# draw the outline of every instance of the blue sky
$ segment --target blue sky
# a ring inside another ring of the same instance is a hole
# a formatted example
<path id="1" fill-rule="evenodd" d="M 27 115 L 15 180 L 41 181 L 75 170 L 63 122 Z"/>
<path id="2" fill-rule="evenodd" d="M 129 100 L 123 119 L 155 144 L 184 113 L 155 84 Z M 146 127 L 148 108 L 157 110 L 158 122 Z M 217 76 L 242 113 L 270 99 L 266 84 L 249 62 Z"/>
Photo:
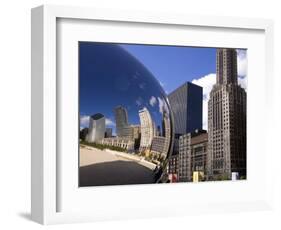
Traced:
<path id="1" fill-rule="evenodd" d="M 150 45 L 116 44 L 88 42 L 80 42 L 80 66 L 80 127 L 88 127 L 89 115 L 100 112 L 104 114 L 106 118 L 106 125 L 114 129 L 115 123 L 113 108 L 118 105 L 125 106 L 128 111 L 130 123 L 135 124 L 139 123 L 138 116 L 138 110 L 144 107 L 148 107 L 155 116 L 155 120 L 159 122 L 160 120 L 159 110 L 156 109 L 157 105 L 163 104 L 163 93 L 168 94 L 188 80 L 189 81 L 203 87 L 203 128 L 207 129 L 207 102 L 209 98 L 209 94 L 215 81 L 216 63 L 216 48 L 185 47 Z M 237 50 L 238 54 L 237 58 L 238 62 L 238 82 L 247 90 L 247 55 L 246 50 Z M 131 87 L 133 89 L 129 95 L 126 91 Z M 155 102 L 151 107 L 151 101 Z M 153 82 L 156 77 L 157 83 Z"/>
<path id="2" fill-rule="evenodd" d="M 216 63 L 216 48 L 206 48 L 171 46 L 140 45 L 120 45 L 125 49 L 134 56 L 147 67 L 152 74 L 159 80 L 166 93 L 170 93 L 171 92 L 186 81 L 191 81 L 199 78 L 210 73 L 215 73 Z"/>

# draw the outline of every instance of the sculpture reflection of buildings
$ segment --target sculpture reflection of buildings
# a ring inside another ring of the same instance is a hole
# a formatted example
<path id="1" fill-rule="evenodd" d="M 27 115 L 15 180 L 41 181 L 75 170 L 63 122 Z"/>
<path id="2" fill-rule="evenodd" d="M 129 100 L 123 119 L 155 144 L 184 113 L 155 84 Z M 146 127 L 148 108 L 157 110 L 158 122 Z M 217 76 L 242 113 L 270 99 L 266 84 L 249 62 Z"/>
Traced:
<path id="1" fill-rule="evenodd" d="M 129 152 L 134 150 L 134 143 L 135 143 L 133 139 L 124 137 L 110 137 L 108 138 L 104 138 L 99 141 L 100 144 L 112 146 L 119 147 L 125 149 Z"/>
<path id="2" fill-rule="evenodd" d="M 108 145 L 113 146 L 120 147 L 125 149 L 129 152 L 134 152 L 136 146 L 136 142 L 140 137 L 140 126 L 138 125 L 130 125 L 127 127 L 128 132 L 126 136 L 108 137 L 106 137 L 99 141 L 100 144 Z M 124 135 L 124 132 L 123 133 Z"/>
<path id="3" fill-rule="evenodd" d="M 89 130 L 86 139 L 89 142 L 97 142 L 103 139 L 105 134 L 105 118 L 103 114 L 99 113 L 90 116 L 89 125 Z"/>
<path id="4" fill-rule="evenodd" d="M 171 130 L 170 119 L 169 114 L 166 108 L 163 105 L 162 112 L 162 135 L 158 128 L 157 132 L 155 132 L 155 134 L 152 140 L 151 149 L 151 153 L 156 154 L 158 154 L 162 159 L 166 159 L 167 154 L 168 154 L 171 137 Z"/>
<path id="5" fill-rule="evenodd" d="M 106 138 L 112 137 L 112 128 L 106 128 L 105 137 Z"/>
<path id="6" fill-rule="evenodd" d="M 129 126 L 128 121 L 128 114 L 126 108 L 125 108 L 122 106 L 118 106 L 114 108 L 115 119 L 116 123 L 116 135 L 119 137 L 124 137 L 128 136 L 128 131 L 129 133 L 128 126 Z"/>
<path id="7" fill-rule="evenodd" d="M 153 127 L 154 127 L 152 119 L 150 113 L 146 107 L 145 107 L 141 110 L 139 110 L 140 124 L 141 137 L 140 144 L 140 149 L 138 149 L 142 152 L 143 151 L 149 151 L 152 143 L 154 131 Z"/>
<path id="8" fill-rule="evenodd" d="M 106 132 L 104 138 L 102 138 L 99 142 L 100 144 L 118 147 L 124 148 L 125 149 L 129 152 L 133 152 L 135 149 L 135 143 L 140 137 L 140 126 L 138 125 L 130 125 L 128 122 L 128 114 L 126 108 L 122 106 L 116 106 L 114 110 L 116 125 L 116 132 L 117 136 L 116 137 L 112 137 L 112 129 L 107 127 Z"/>

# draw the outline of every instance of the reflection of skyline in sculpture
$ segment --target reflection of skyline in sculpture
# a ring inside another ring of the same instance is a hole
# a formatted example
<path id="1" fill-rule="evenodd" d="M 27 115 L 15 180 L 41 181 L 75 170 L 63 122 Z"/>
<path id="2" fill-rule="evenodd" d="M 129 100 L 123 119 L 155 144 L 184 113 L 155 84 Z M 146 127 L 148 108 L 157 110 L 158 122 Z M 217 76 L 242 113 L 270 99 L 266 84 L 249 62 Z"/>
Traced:
<path id="1" fill-rule="evenodd" d="M 107 138 L 104 138 L 102 139 L 97 143 L 105 145 L 110 146 L 120 147 L 130 152 L 134 152 L 135 148 L 135 143 L 133 139 L 132 138 L 124 137 L 111 137 Z"/>
<path id="2" fill-rule="evenodd" d="M 112 128 L 106 128 L 105 135 L 106 138 L 111 137 L 112 137 Z"/>
<path id="3" fill-rule="evenodd" d="M 139 138 L 140 136 L 140 125 L 133 125 L 128 123 L 128 113 L 126 108 L 122 106 L 118 106 L 114 108 L 115 119 L 116 123 L 117 137 L 121 138 L 121 137 L 133 139 L 134 140 Z"/>
<path id="4" fill-rule="evenodd" d="M 143 109 L 139 111 L 139 114 L 141 126 L 141 133 L 140 150 L 143 151 L 149 149 L 151 145 L 153 137 L 154 131 L 154 127 L 152 119 L 150 114 L 147 108 L 143 108 Z"/>
<path id="5" fill-rule="evenodd" d="M 171 128 L 169 114 L 167 104 L 161 104 L 162 120 L 162 133 L 158 124 L 157 129 L 155 123 L 152 119 L 151 115 L 147 108 L 145 107 L 139 111 L 140 125 L 136 125 L 128 124 L 128 114 L 126 108 L 119 106 L 114 108 L 116 119 L 116 126 L 118 126 L 118 131 L 119 135 L 115 136 L 112 136 L 112 128 L 100 128 L 101 124 L 105 123 L 105 119 L 103 115 L 99 113 L 91 116 L 91 121 L 89 125 L 89 134 L 86 141 L 113 146 L 121 147 L 125 149 L 130 152 L 141 152 L 157 154 L 164 159 L 167 155 L 169 150 L 171 134 Z M 102 117 L 103 121 L 99 121 Z"/>
<path id="6" fill-rule="evenodd" d="M 151 73 L 135 58 L 118 45 L 87 42 L 79 42 L 79 53 L 80 105 L 80 115 L 84 117 L 89 117 L 89 114 L 94 114 L 101 113 L 104 117 L 105 122 L 105 127 L 101 138 L 95 139 L 94 143 L 90 145 L 94 148 L 100 148 L 104 151 L 118 151 L 129 157 L 138 157 L 144 161 L 150 163 L 144 163 L 158 169 L 153 172 L 156 182 L 161 177 L 166 160 L 171 152 L 172 146 L 172 124 L 170 108 L 168 102 L 165 92 L 159 83 Z M 158 150 L 152 147 L 153 138 L 155 144 L 162 142 L 162 148 Z M 94 133 L 93 128 L 85 122 L 79 124 L 84 129 L 90 127 L 92 133 Z M 88 137 L 85 144 L 87 144 Z"/>
<path id="7" fill-rule="evenodd" d="M 163 111 L 163 134 L 162 136 L 159 132 L 158 134 L 154 135 L 151 145 L 151 152 L 156 153 L 161 155 L 167 153 L 169 149 L 169 145 L 171 137 L 171 127 L 170 125 L 168 113 L 165 111 Z"/>
<path id="8" fill-rule="evenodd" d="M 146 154 L 153 152 L 163 156 L 163 160 L 170 154 L 171 140 L 171 121 L 168 101 L 164 91 L 160 85 L 146 68 L 132 56 L 119 46 L 108 44 L 83 42 L 80 45 L 87 56 L 87 61 L 93 61 L 94 68 L 87 69 L 87 73 L 83 67 L 84 61 L 81 62 L 81 77 L 80 75 L 81 86 L 86 85 L 85 89 L 89 89 L 89 83 L 93 88 L 89 91 L 80 91 L 82 97 L 87 97 L 88 104 L 86 108 L 94 108 L 90 110 L 104 115 L 106 122 L 106 129 L 103 138 L 96 141 L 96 143 L 120 147 L 130 150 L 131 154 L 146 151 Z M 162 143 L 161 149 L 158 147 L 160 142 Z M 96 79 L 89 76 L 98 76 Z M 97 91 L 99 94 L 93 97 Z M 81 107 L 86 107 L 81 103 Z M 131 147 L 134 142 L 134 148 Z"/>
<path id="9" fill-rule="evenodd" d="M 139 162 L 148 162 L 156 168 L 152 171 L 156 181 L 165 181 L 165 174 L 162 170 L 166 169 L 172 182 L 189 181 L 200 175 L 202 180 L 229 178 L 232 172 L 242 176 L 246 176 L 246 92 L 237 83 L 237 52 L 233 49 L 217 49 L 217 82 L 210 93 L 205 93 L 206 86 L 199 81 L 190 82 L 186 75 L 180 83 L 170 76 L 169 81 L 173 81 L 174 85 L 167 90 L 167 82 L 161 82 L 161 86 L 144 66 L 129 54 L 120 49 L 120 45 L 83 42 L 81 47 L 87 50 L 82 65 L 86 60 L 91 68 L 80 68 L 80 81 L 82 86 L 88 85 L 84 90 L 80 90 L 80 99 L 81 103 L 80 114 L 84 116 L 101 112 L 105 118 L 106 130 L 103 138 L 96 141 L 97 145 L 89 145 L 95 148 L 101 147 L 105 156 L 108 150 L 119 151 L 127 157 L 135 158 Z M 84 122 L 80 129 L 80 140 L 84 140 L 85 134 L 93 128 L 89 128 L 88 123 Z M 206 125 L 206 119 L 209 119 L 208 129 L 210 136 L 202 127 L 202 119 Z M 210 94 L 209 105 L 207 111 L 205 105 Z M 216 78 L 208 75 L 203 79 Z M 170 158 L 169 167 L 164 166 Z M 208 118 L 205 118 L 205 111 L 208 112 Z M 154 73 L 157 78 L 159 73 Z"/>
<path id="10" fill-rule="evenodd" d="M 87 141 L 90 142 L 97 142 L 103 139 L 105 134 L 105 118 L 103 114 L 99 113 L 98 113 L 91 116 L 90 115 L 89 130 L 87 137 Z"/>
<path id="11" fill-rule="evenodd" d="M 129 127 L 128 120 L 128 114 L 126 108 L 125 108 L 121 106 L 118 106 L 114 108 L 114 112 L 116 124 L 116 135 L 119 137 L 123 137 L 128 136 L 128 125 Z"/>

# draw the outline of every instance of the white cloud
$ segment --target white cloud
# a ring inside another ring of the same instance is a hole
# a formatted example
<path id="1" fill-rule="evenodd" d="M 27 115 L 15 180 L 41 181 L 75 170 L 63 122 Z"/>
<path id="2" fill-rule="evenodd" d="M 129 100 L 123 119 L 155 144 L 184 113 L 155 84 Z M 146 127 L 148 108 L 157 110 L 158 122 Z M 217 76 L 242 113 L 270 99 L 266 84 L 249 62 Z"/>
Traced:
<path id="1" fill-rule="evenodd" d="M 211 73 L 209 74 L 204 76 L 200 78 L 192 80 L 192 83 L 201 86 L 203 89 L 203 99 L 207 99 L 205 98 L 209 97 L 209 94 L 212 89 L 213 86 L 216 82 L 216 75 L 215 73 Z"/>
<path id="2" fill-rule="evenodd" d="M 80 118 L 80 129 L 85 127 L 89 127 L 90 116 L 86 115 L 81 115 Z M 109 126 L 115 126 L 115 124 L 111 119 L 107 118 L 105 120 L 105 124 Z"/>
<path id="3" fill-rule="evenodd" d="M 140 83 L 139 86 L 140 89 L 145 89 L 146 85 L 145 83 Z"/>
<path id="4" fill-rule="evenodd" d="M 165 99 L 161 99 L 160 97 L 157 97 L 159 105 L 159 111 L 162 115 L 165 110 L 167 113 L 168 109 L 167 104 L 164 100 Z"/>
<path id="5" fill-rule="evenodd" d="M 203 101 L 202 105 L 203 109 L 203 129 L 206 129 L 207 131 L 208 125 L 208 105 L 209 95 L 212 89 L 212 88 L 216 81 L 216 75 L 215 73 L 211 73 L 209 74 L 204 76 L 198 79 L 191 80 L 193 81 L 191 82 L 202 87 L 203 89 Z"/>
<path id="6" fill-rule="evenodd" d="M 107 118 L 105 120 L 105 124 L 108 126 L 115 126 L 115 124 L 111 119 Z"/>
<path id="7" fill-rule="evenodd" d="M 213 86 L 216 82 L 216 75 L 215 73 L 211 73 L 209 74 L 204 76 L 200 78 L 192 80 L 192 84 L 193 83 L 202 87 L 203 89 L 203 129 L 207 130 L 208 126 L 208 105 L 209 95 L 211 91 Z M 238 80 L 238 84 L 247 91 L 247 51 L 244 49 L 237 49 L 237 62 Z"/>
<path id="8" fill-rule="evenodd" d="M 163 114 L 163 110 L 164 102 L 160 97 L 158 97 L 159 107 L 159 111 L 162 115 Z"/>
<path id="9" fill-rule="evenodd" d="M 80 126 L 83 127 L 88 127 L 89 126 L 89 122 L 90 116 L 86 115 L 81 115 L 80 118 Z"/>
<path id="10" fill-rule="evenodd" d="M 239 85 L 247 91 L 247 50 L 243 49 L 237 49 L 237 61 L 238 81 Z"/>
<path id="11" fill-rule="evenodd" d="M 141 106 L 143 102 L 143 99 L 140 97 L 138 97 L 136 101 L 136 105 Z"/>
<path id="12" fill-rule="evenodd" d="M 245 77 L 247 74 L 247 51 L 244 49 L 237 49 L 237 66 L 238 76 L 241 77 Z"/>
<path id="13" fill-rule="evenodd" d="M 152 96 L 149 101 L 149 104 L 153 107 L 157 102 L 156 98 L 153 96 Z"/>
<path id="14" fill-rule="evenodd" d="M 202 102 L 203 110 L 203 122 L 202 120 L 203 125 L 203 129 L 208 129 L 208 104 L 209 96 L 213 86 L 216 82 L 216 75 L 215 73 L 211 73 L 209 74 L 204 76 L 200 78 L 192 80 L 192 84 L 193 83 L 202 87 L 203 89 L 203 104 Z M 239 75 L 238 80 L 239 85 L 247 91 L 247 78 L 246 76 L 242 77 L 240 76 Z"/>
<path id="15" fill-rule="evenodd" d="M 247 77 L 238 77 L 238 83 L 241 87 L 245 89 L 246 93 L 247 91 Z"/>

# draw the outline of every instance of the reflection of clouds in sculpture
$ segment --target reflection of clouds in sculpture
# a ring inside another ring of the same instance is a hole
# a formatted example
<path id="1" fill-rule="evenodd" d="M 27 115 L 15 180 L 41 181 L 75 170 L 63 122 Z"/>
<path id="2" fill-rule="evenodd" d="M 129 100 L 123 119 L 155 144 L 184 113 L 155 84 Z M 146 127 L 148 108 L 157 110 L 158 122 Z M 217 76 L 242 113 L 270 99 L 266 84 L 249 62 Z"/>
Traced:
<path id="1" fill-rule="evenodd" d="M 149 101 L 149 104 L 153 107 L 157 102 L 156 98 L 153 96 L 152 96 Z"/>
<path id="2" fill-rule="evenodd" d="M 138 97 L 136 101 L 136 105 L 141 106 L 143 103 L 143 99 L 140 97 Z"/>
<path id="3" fill-rule="evenodd" d="M 80 118 L 80 124 L 81 128 L 86 127 L 90 126 L 89 125 L 90 116 L 86 115 L 81 115 Z M 105 118 L 105 124 L 108 126 L 115 126 L 115 124 L 113 120 L 109 118 Z"/>
<path id="4" fill-rule="evenodd" d="M 145 83 L 141 83 L 140 85 L 139 83 L 139 88 L 143 90 L 145 89 Z"/>
<path id="5" fill-rule="evenodd" d="M 90 116 L 86 115 L 80 115 L 80 126 L 81 128 L 86 127 L 90 126 L 89 125 L 89 120 Z"/>
<path id="6" fill-rule="evenodd" d="M 167 102 L 163 99 L 162 100 L 159 96 L 158 98 L 159 106 L 159 112 L 163 115 L 165 113 L 169 114 L 169 110 Z"/>
<path id="7" fill-rule="evenodd" d="M 99 143 L 122 146 L 129 149 L 129 152 L 135 154 L 143 154 L 148 160 L 152 160 L 152 155 L 155 163 L 164 166 L 162 163 L 168 158 L 171 148 L 171 127 L 170 110 L 166 94 L 160 84 L 144 66 L 137 60 L 117 45 L 104 44 L 100 43 L 91 43 L 83 42 L 80 48 L 80 53 L 85 54 L 85 61 L 83 54 L 80 58 L 80 67 L 83 71 L 80 72 L 80 110 L 85 114 L 80 116 L 80 126 L 88 128 L 88 117 L 99 112 L 104 115 L 106 128 L 112 128 L 112 137 L 105 138 Z M 122 107 L 127 114 L 126 122 L 121 124 L 122 118 L 122 114 L 117 119 L 114 111 L 117 106 Z M 83 68 L 83 62 L 90 62 L 87 67 Z"/>
<path id="8" fill-rule="evenodd" d="M 159 111 L 162 115 L 163 114 L 165 106 L 165 104 L 163 100 L 159 97 L 158 96 L 159 107 Z"/>
<path id="9" fill-rule="evenodd" d="M 111 119 L 107 118 L 106 117 L 105 124 L 108 126 L 115 126 L 115 124 Z"/>

